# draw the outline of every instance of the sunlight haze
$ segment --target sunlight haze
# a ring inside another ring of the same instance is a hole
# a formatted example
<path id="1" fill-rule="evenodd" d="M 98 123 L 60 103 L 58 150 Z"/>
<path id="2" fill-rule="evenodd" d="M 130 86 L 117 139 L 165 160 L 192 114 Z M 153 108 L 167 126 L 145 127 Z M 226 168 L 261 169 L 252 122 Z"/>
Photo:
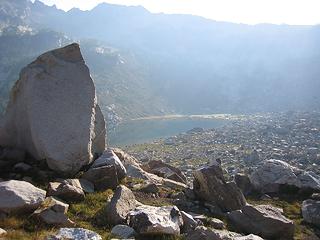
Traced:
<path id="1" fill-rule="evenodd" d="M 222 1 L 214 0 L 133 0 L 107 0 L 109 1 L 97 0 L 40 0 L 49 5 L 55 4 L 57 7 L 66 11 L 74 7 L 84 10 L 90 10 L 100 3 L 105 2 L 122 5 L 140 5 L 154 13 L 169 13 L 192 14 L 215 20 L 222 21 L 251 24 L 266 23 L 280 24 L 303 25 L 314 25 L 320 23 L 320 15 L 317 13 L 320 8 L 320 2 L 316 0 L 283 0 L 279 1 L 273 0 L 226 0 Z"/>

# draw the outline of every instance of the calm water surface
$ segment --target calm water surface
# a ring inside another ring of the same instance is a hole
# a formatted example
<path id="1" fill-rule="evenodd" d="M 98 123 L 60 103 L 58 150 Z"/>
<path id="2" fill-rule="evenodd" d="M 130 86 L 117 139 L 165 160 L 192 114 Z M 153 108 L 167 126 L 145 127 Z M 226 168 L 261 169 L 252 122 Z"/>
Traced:
<path id="1" fill-rule="evenodd" d="M 135 120 L 123 123 L 118 126 L 114 131 L 110 131 L 108 135 L 108 141 L 111 146 L 119 146 L 135 144 L 140 143 L 150 142 L 156 139 L 163 138 L 176 135 L 180 133 L 185 132 L 191 129 L 196 127 L 200 127 L 205 129 L 216 128 L 220 127 L 230 122 L 229 120 L 214 119 L 198 118 L 178 118 L 176 119 L 157 119 Z"/>

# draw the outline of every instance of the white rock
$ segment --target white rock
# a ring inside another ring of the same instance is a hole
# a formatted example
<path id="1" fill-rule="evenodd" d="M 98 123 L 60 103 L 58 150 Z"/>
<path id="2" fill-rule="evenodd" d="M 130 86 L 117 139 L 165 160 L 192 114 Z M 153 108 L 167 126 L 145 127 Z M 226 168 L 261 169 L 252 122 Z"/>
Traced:
<path id="1" fill-rule="evenodd" d="M 0 228 L 0 237 L 6 235 L 7 233 L 7 231 L 3 230 L 5 229 Z"/>
<path id="2" fill-rule="evenodd" d="M 17 147 L 25 150 L 38 160 L 46 159 L 48 166 L 53 170 L 71 175 L 77 172 L 82 166 L 92 162 L 94 154 L 103 153 L 105 142 L 105 123 L 97 101 L 94 84 L 90 76 L 89 70 L 82 57 L 78 44 L 72 44 L 63 48 L 53 50 L 42 55 L 22 70 L 19 78 L 12 90 L 4 121 L 0 131 L 0 146 L 6 146 Z"/>
<path id="3" fill-rule="evenodd" d="M 181 214 L 178 208 L 170 206 L 158 207 L 144 205 L 138 207 L 134 210 L 129 213 L 128 220 L 130 226 L 138 233 L 144 235 L 157 235 L 161 234 L 172 235 L 180 235 L 180 227 L 182 226 L 183 222 Z"/>
<path id="4" fill-rule="evenodd" d="M 86 229 L 80 228 L 61 228 L 57 234 L 56 235 L 47 237 L 47 240 L 102 240 L 101 236 L 98 234 L 92 231 Z"/>
<path id="5" fill-rule="evenodd" d="M 29 183 L 24 181 L 11 180 L 9 181 L 0 182 L 0 211 L 8 213 L 13 212 L 19 212 L 32 211 L 36 209 L 43 201 L 45 199 L 46 193 L 45 191 L 36 187 Z"/>

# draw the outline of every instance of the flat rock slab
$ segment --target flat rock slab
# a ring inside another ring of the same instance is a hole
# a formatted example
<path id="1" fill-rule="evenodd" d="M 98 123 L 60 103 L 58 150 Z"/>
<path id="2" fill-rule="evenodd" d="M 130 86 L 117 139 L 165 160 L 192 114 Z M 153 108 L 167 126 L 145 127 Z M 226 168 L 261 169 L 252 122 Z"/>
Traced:
<path id="1" fill-rule="evenodd" d="M 24 181 L 11 180 L 9 181 L 0 182 L 0 212 L 11 213 L 27 212 L 32 211 L 38 208 L 45 198 L 47 192 L 38 188 L 29 183 Z"/>
<path id="2" fill-rule="evenodd" d="M 287 239 L 285 240 L 293 239 L 294 231 L 295 227 L 293 222 L 285 217 L 282 210 L 269 205 L 257 205 L 259 206 L 246 205 L 240 210 L 233 211 L 228 214 L 228 217 L 234 227 L 240 231 L 247 233 L 252 233 L 268 239 Z"/>
<path id="3" fill-rule="evenodd" d="M 101 154 L 105 147 L 105 123 L 100 109 L 97 104 L 97 100 L 94 83 L 90 76 L 89 70 L 82 57 L 78 44 L 72 44 L 62 48 L 53 50 L 43 54 L 21 71 L 19 79 L 13 87 L 3 123 L 0 132 L 0 145 L 14 147 L 25 150 L 38 160 L 45 160 L 51 169 L 67 175 L 71 175 L 79 171 L 81 167 L 91 162 L 95 154 Z"/>
<path id="4" fill-rule="evenodd" d="M 57 234 L 52 236 L 47 237 L 47 240 L 102 240 L 101 236 L 98 234 L 92 231 L 86 229 L 80 228 L 61 228 Z"/>

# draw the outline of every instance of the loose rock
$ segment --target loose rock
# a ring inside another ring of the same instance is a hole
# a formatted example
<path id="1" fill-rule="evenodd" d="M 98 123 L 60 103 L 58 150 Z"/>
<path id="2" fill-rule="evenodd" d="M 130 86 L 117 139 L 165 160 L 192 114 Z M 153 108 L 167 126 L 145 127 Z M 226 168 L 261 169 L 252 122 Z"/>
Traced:
<path id="1" fill-rule="evenodd" d="M 0 211 L 2 212 L 9 213 L 13 212 L 17 213 L 24 212 L 30 212 L 38 208 L 45 198 L 46 194 L 44 190 L 38 188 L 29 183 L 24 181 L 11 180 L 9 181 L 0 182 Z"/>
<path id="2" fill-rule="evenodd" d="M 69 205 L 58 200 L 52 197 L 47 197 L 44 201 L 40 206 L 33 214 L 35 216 L 39 219 L 47 224 L 58 226 L 69 226 L 73 225 L 73 222 L 69 219 L 68 218 L 66 214 L 68 210 L 69 206 Z"/>
<path id="3" fill-rule="evenodd" d="M 199 169 L 194 172 L 194 181 L 193 185 L 194 187 L 194 191 L 197 197 L 203 200 L 219 207 L 223 211 L 230 211 L 239 209 L 247 203 L 241 191 L 234 182 L 226 182 L 223 173 L 221 166 L 217 163 L 210 166 L 206 166 Z"/>
<path id="4" fill-rule="evenodd" d="M 47 240 L 102 240 L 101 236 L 98 234 L 92 231 L 86 229 L 80 228 L 61 228 L 57 234 L 52 236 L 47 237 Z"/>
<path id="5" fill-rule="evenodd" d="M 156 207 L 144 205 L 138 207 L 134 210 L 129 213 L 128 218 L 129 225 L 134 228 L 136 232 L 142 235 L 180 235 L 180 226 L 182 226 L 183 222 L 180 212 L 176 207 L 169 206 L 161 207 Z"/>
<path id="6" fill-rule="evenodd" d="M 252 233 L 268 239 L 293 239 L 294 230 L 294 226 L 293 222 L 282 215 L 282 210 L 268 205 L 257 205 L 259 206 L 246 205 L 240 210 L 233 211 L 227 216 L 235 228 L 246 233 Z"/>
<path id="7" fill-rule="evenodd" d="M 113 225 L 124 223 L 130 211 L 134 209 L 136 206 L 136 202 L 135 197 L 131 190 L 126 187 L 122 185 L 120 185 L 116 190 L 109 204 L 107 205 L 106 210 L 107 217 L 108 223 L 112 224 Z"/>
<path id="8" fill-rule="evenodd" d="M 303 201 L 302 206 L 302 214 L 304 221 L 314 225 L 320 227 L 320 201 L 317 201 L 309 199 L 310 200 L 307 200 Z"/>
<path id="9" fill-rule="evenodd" d="M 54 196 L 59 198 L 68 202 L 70 201 L 74 202 L 78 202 L 84 200 L 85 195 L 82 188 L 80 181 L 77 179 L 68 179 L 61 182 L 62 183 L 57 182 L 53 182 L 49 183 L 48 192 L 47 191 L 47 196 Z"/>
<path id="10" fill-rule="evenodd" d="M 118 238 L 123 239 L 128 239 L 134 237 L 136 234 L 135 230 L 132 228 L 128 226 L 124 225 L 117 225 L 113 227 L 110 233 Z"/>

